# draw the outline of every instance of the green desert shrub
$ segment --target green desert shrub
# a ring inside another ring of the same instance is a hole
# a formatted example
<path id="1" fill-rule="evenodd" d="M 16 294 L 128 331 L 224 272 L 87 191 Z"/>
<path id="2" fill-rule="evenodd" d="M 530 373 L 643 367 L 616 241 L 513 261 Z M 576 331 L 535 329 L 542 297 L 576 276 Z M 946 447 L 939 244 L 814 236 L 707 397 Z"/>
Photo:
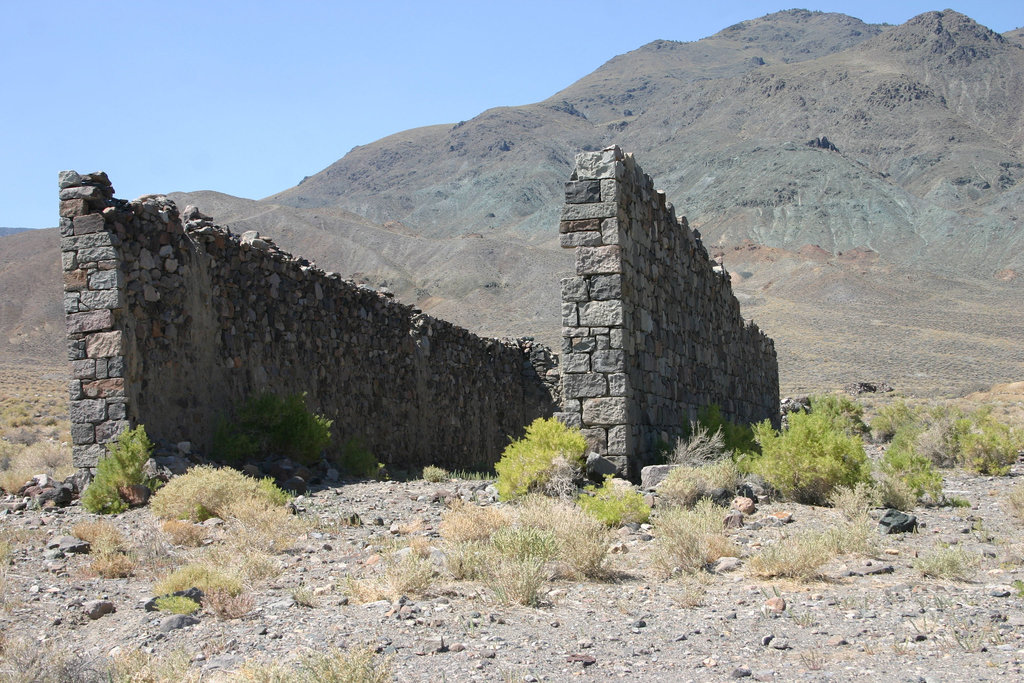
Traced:
<path id="1" fill-rule="evenodd" d="M 152 485 L 156 483 L 148 480 L 144 474 L 144 466 L 151 454 L 154 446 L 148 438 L 144 426 L 122 431 L 117 440 L 107 445 L 107 455 L 100 457 L 97 466 L 97 475 L 83 493 L 81 499 L 83 507 L 90 512 L 105 514 L 115 514 L 128 510 L 128 504 L 122 497 L 120 491 L 124 487 L 141 484 Z"/>
<path id="2" fill-rule="evenodd" d="M 915 502 L 927 498 L 933 503 L 939 503 L 943 499 L 941 474 L 935 470 L 931 459 L 917 451 L 914 444 L 920 433 L 918 429 L 908 424 L 898 429 L 889 446 L 877 465 L 882 475 L 881 479 L 887 478 L 901 481 L 915 498 Z M 906 506 L 892 505 L 904 510 Z"/>
<path id="3" fill-rule="evenodd" d="M 789 416 L 789 428 L 781 433 L 773 429 L 769 422 L 765 421 L 755 426 L 755 433 L 761 448 L 761 455 L 746 461 L 750 471 L 760 475 L 786 498 L 802 503 L 824 504 L 831 493 L 837 486 L 853 486 L 859 482 L 867 482 L 870 478 L 870 467 L 860 437 L 847 433 L 827 415 L 813 412 L 809 414 L 794 413 Z"/>
<path id="4" fill-rule="evenodd" d="M 447 481 L 450 477 L 449 473 L 446 469 L 432 465 L 424 466 L 422 473 L 422 478 L 426 481 L 434 483 L 438 483 L 443 481 Z"/>
<path id="5" fill-rule="evenodd" d="M 982 409 L 969 416 L 970 426 L 963 432 L 957 434 L 958 457 L 960 464 L 980 474 L 995 475 L 1006 475 L 1024 447 L 1024 432 L 1016 430 L 994 418 L 990 410 Z"/>
<path id="6" fill-rule="evenodd" d="M 921 415 L 919 410 L 912 408 L 903 399 L 898 399 L 893 402 L 880 407 L 870 424 L 871 432 L 875 440 L 884 442 L 892 440 L 899 431 L 919 423 Z"/>
<path id="7" fill-rule="evenodd" d="M 583 455 L 586 449 L 586 441 L 578 429 L 571 429 L 554 418 L 538 418 L 526 428 L 526 436 L 510 443 L 504 450 L 501 458 L 495 467 L 498 476 L 496 484 L 500 497 L 505 500 L 520 497 L 532 491 L 542 489 L 558 464 L 556 460 L 562 459 L 577 468 L 583 467 Z"/>
<path id="8" fill-rule="evenodd" d="M 354 477 L 369 479 L 377 479 L 382 478 L 383 466 L 358 437 L 351 437 L 342 444 L 333 460 L 342 471 Z"/>
<path id="9" fill-rule="evenodd" d="M 811 412 L 825 417 L 837 428 L 849 435 L 864 435 L 870 430 L 863 420 L 863 407 L 848 397 L 841 394 L 823 394 L 810 397 Z"/>
<path id="10" fill-rule="evenodd" d="M 158 596 L 164 596 L 198 587 L 205 595 L 217 591 L 223 591 L 232 596 L 238 596 L 243 590 L 243 584 L 240 578 L 235 574 L 207 564 L 189 564 L 178 568 L 156 583 L 153 589 L 153 593 Z"/>
<path id="11" fill-rule="evenodd" d="M 244 505 L 263 507 L 282 507 L 291 497 L 268 478 L 257 480 L 231 468 L 218 468 L 210 466 L 198 466 L 190 469 L 186 474 L 173 478 L 152 497 L 151 504 L 154 515 L 162 519 L 186 519 L 192 521 L 202 521 L 214 517 L 225 519 L 231 517 L 230 511 Z"/>
<path id="12" fill-rule="evenodd" d="M 727 510 L 712 503 L 710 499 L 704 498 L 697 502 L 694 508 L 671 507 L 660 511 L 653 520 L 655 541 L 653 557 L 653 565 L 660 575 L 667 577 L 681 573 L 692 574 L 702 570 L 723 556 L 740 556 L 740 548 L 723 532 L 723 519 Z"/>
<path id="13" fill-rule="evenodd" d="M 712 404 L 698 411 L 697 423 L 706 429 L 708 433 L 713 434 L 720 431 L 722 435 L 724 450 L 739 454 L 759 453 L 759 446 L 755 438 L 754 431 L 750 425 L 733 423 L 722 416 L 720 407 L 716 404 Z"/>
<path id="14" fill-rule="evenodd" d="M 220 423 L 215 433 L 214 454 L 228 463 L 237 463 L 273 455 L 281 455 L 307 465 L 315 463 L 330 443 L 332 421 L 308 410 L 305 404 L 305 394 L 296 394 L 281 396 L 271 393 L 264 393 L 249 398 L 237 411 L 237 418 L 233 422 L 225 420 Z"/>
<path id="15" fill-rule="evenodd" d="M 174 614 L 191 614 L 201 609 L 201 604 L 192 599 L 184 596 L 169 595 L 165 595 L 155 599 L 155 605 L 158 611 L 167 612 Z"/>
<path id="16" fill-rule="evenodd" d="M 650 506 L 646 503 L 643 495 L 627 482 L 608 476 L 600 487 L 586 486 L 586 493 L 576 500 L 583 510 L 607 526 L 616 527 L 626 523 L 644 523 L 648 521 L 651 511 Z"/>

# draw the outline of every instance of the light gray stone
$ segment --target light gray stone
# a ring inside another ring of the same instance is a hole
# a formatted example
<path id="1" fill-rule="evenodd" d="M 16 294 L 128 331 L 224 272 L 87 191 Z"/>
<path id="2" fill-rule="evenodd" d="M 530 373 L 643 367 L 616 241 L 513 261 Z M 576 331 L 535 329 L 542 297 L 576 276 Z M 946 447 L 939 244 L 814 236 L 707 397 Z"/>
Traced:
<path id="1" fill-rule="evenodd" d="M 622 267 L 621 250 L 619 246 L 614 245 L 610 246 L 590 247 L 577 247 L 575 252 L 576 262 L 576 274 L 581 275 L 593 275 L 622 273 Z"/>
<path id="2" fill-rule="evenodd" d="M 597 327 L 614 327 L 623 325 L 623 313 L 622 302 L 618 300 L 592 301 L 581 305 L 579 311 L 579 322 L 580 326 Z"/>
<path id="3" fill-rule="evenodd" d="M 625 158 L 620 148 L 613 146 L 597 152 L 584 152 L 577 154 L 575 160 L 577 177 L 581 180 L 611 178 L 622 178 L 625 172 L 625 166 L 622 162 Z"/>
<path id="4" fill-rule="evenodd" d="M 583 204 L 568 204 L 564 206 L 559 220 L 566 221 L 611 218 L 617 216 L 618 208 L 618 204 L 614 202 L 601 202 L 603 203 Z"/>
<path id="5" fill-rule="evenodd" d="M 627 424 L 627 400 L 623 397 L 603 397 L 599 398 L 589 398 L 583 402 L 583 423 L 589 426 L 600 425 L 612 425 Z"/>
<path id="6" fill-rule="evenodd" d="M 641 489 L 649 491 L 654 490 L 662 482 L 676 465 L 664 464 L 666 465 L 652 465 L 641 468 Z"/>

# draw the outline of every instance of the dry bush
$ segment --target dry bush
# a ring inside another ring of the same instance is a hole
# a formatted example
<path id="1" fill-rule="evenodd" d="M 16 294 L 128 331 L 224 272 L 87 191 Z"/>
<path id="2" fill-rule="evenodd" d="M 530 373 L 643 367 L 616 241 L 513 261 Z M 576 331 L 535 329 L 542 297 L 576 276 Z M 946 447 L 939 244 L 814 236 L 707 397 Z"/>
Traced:
<path id="1" fill-rule="evenodd" d="M 164 595 L 187 590 L 194 587 L 201 589 L 205 595 L 217 590 L 222 590 L 233 596 L 239 595 L 243 589 L 242 581 L 235 575 L 209 564 L 201 564 L 196 563 L 183 566 L 175 570 L 158 582 L 153 589 L 155 595 Z"/>
<path id="2" fill-rule="evenodd" d="M 576 483 L 581 473 L 581 468 L 568 458 L 564 456 L 558 456 L 553 459 L 547 473 L 547 478 L 541 489 L 544 494 L 555 498 L 568 499 L 574 498 L 579 490 Z"/>
<path id="3" fill-rule="evenodd" d="M 162 519 L 185 519 L 198 522 L 215 516 L 227 520 L 232 512 L 238 513 L 247 506 L 268 508 L 283 506 L 289 496 L 268 479 L 257 480 L 230 468 L 216 468 L 209 466 L 198 466 L 192 468 L 184 475 L 173 478 L 156 492 L 150 502 L 153 514 Z"/>
<path id="4" fill-rule="evenodd" d="M 301 656 L 297 662 L 257 664 L 247 662 L 230 681 L 255 681 L 261 683 L 382 683 L 392 680 L 391 659 L 387 657 L 379 657 L 374 646 L 368 644 L 353 647 L 343 650 L 332 648 L 324 652 L 311 651 Z"/>
<path id="5" fill-rule="evenodd" d="M 436 577 L 435 567 L 430 559 L 415 552 L 399 552 L 387 555 L 379 565 L 374 575 L 358 579 L 350 578 L 348 582 L 348 592 L 355 601 L 361 603 L 383 600 L 395 600 L 403 595 L 418 596 L 426 594 Z"/>
<path id="6" fill-rule="evenodd" d="M 117 655 L 110 665 L 103 680 L 120 683 L 163 683 L 173 681 L 180 681 L 184 683 L 192 683 L 202 680 L 202 673 L 197 670 L 190 671 L 191 655 L 184 650 L 179 649 L 162 656 L 148 654 L 138 649 L 134 649 Z"/>
<path id="7" fill-rule="evenodd" d="M 883 507 L 906 511 L 912 510 L 917 506 L 919 499 L 917 494 L 906 480 L 897 476 L 882 472 L 877 475 L 875 481 L 875 490 L 878 504 Z"/>
<path id="8" fill-rule="evenodd" d="M 723 533 L 723 520 L 726 513 L 725 508 L 713 505 L 709 499 L 704 498 L 692 509 L 675 507 L 664 510 L 655 517 L 654 524 L 656 542 L 653 557 L 654 566 L 660 574 L 667 577 L 679 573 L 695 573 L 723 556 L 739 556 L 739 548 Z"/>
<path id="9" fill-rule="evenodd" d="M 539 557 L 511 557 L 498 553 L 491 553 L 488 558 L 485 582 L 500 603 L 506 605 L 516 604 L 530 606 L 536 605 L 539 600 L 539 593 L 549 576 L 545 560 Z"/>
<path id="10" fill-rule="evenodd" d="M 674 464 L 695 467 L 720 460 L 725 453 L 725 440 L 723 432 L 720 428 L 712 432 L 705 426 L 698 423 L 691 423 L 692 434 L 687 438 L 678 440 L 673 451 L 669 456 L 669 461 Z"/>
<path id="11" fill-rule="evenodd" d="M 175 519 L 170 519 L 163 522 L 161 528 L 170 538 L 173 545 L 191 547 L 198 547 L 202 546 L 208 537 L 208 529 L 202 526 L 188 522 Z"/>
<path id="12" fill-rule="evenodd" d="M 91 544 L 89 570 L 102 578 L 123 578 L 132 575 L 139 564 L 136 554 L 130 551 L 128 542 L 117 528 L 108 521 L 100 521 L 82 522 L 73 526 L 72 535 Z"/>
<path id="13" fill-rule="evenodd" d="M 308 523 L 292 514 L 284 507 L 270 505 L 259 499 L 250 499 L 228 505 L 223 508 L 222 513 L 227 521 L 228 537 L 233 545 L 239 549 L 256 550 L 272 554 L 279 554 L 294 548 L 299 539 L 308 529 Z"/>
<path id="14" fill-rule="evenodd" d="M 834 490 L 827 500 L 831 506 L 842 513 L 848 519 L 862 519 L 867 515 L 869 510 L 876 506 L 878 494 L 871 486 L 863 482 L 859 482 L 853 486 L 841 486 Z"/>
<path id="15" fill-rule="evenodd" d="M 96 668 L 95 663 L 83 655 L 79 649 L 60 640 L 47 640 L 43 642 L 22 637 L 10 637 L 0 633 L 0 681 L 7 683 L 57 683 L 99 680 L 106 680 Z"/>
<path id="16" fill-rule="evenodd" d="M 832 545 L 822 532 L 808 532 L 792 535 L 785 535 L 750 558 L 747 564 L 748 571 L 753 575 L 765 578 L 791 578 L 801 580 L 813 580 L 821 577 L 820 568 L 835 556 Z"/>
<path id="17" fill-rule="evenodd" d="M 1012 512 L 1018 521 L 1024 522 L 1024 484 L 1019 484 L 1011 489 L 1007 497 L 1007 501 Z"/>
<path id="18" fill-rule="evenodd" d="M 455 580 L 480 580 L 486 575 L 486 563 L 490 547 L 488 543 L 483 541 L 464 541 L 447 545 L 445 549 L 446 567 Z"/>
<path id="19" fill-rule="evenodd" d="M 205 594 L 203 600 L 203 607 L 214 614 L 218 619 L 227 620 L 242 618 L 251 612 L 254 606 L 254 598 L 250 593 L 244 592 L 233 594 L 228 590 L 222 589 L 215 589 Z"/>
<path id="20" fill-rule="evenodd" d="M 439 528 L 441 536 L 446 540 L 453 543 L 487 540 L 494 531 L 508 525 L 511 521 L 511 516 L 505 509 L 491 506 L 486 507 L 467 503 L 461 500 L 456 500 L 448 510 L 443 513 Z"/>
<path id="21" fill-rule="evenodd" d="M 556 540 L 557 553 L 554 558 L 556 575 L 568 578 L 601 578 L 605 572 L 604 565 L 607 555 L 611 534 L 605 525 L 585 513 L 577 506 L 569 502 L 538 496 L 532 496 L 525 499 L 517 510 L 517 524 L 550 531 Z"/>
<path id="22" fill-rule="evenodd" d="M 447 481 L 450 477 L 450 473 L 446 469 L 432 465 L 428 465 L 422 469 L 422 478 L 426 481 L 434 483 L 438 483 L 443 481 Z"/>
<path id="23" fill-rule="evenodd" d="M 657 488 L 658 495 L 662 498 L 666 505 L 673 505 L 691 507 L 701 499 L 710 496 L 711 492 L 717 489 L 735 490 L 741 479 L 740 471 L 732 460 L 727 458 L 714 463 L 698 466 L 681 466 L 674 468 Z"/>
<path id="24" fill-rule="evenodd" d="M 980 564 L 979 557 L 958 546 L 952 547 L 939 547 L 918 557 L 912 565 L 925 577 L 938 578 L 959 581 L 968 581 Z"/>
<path id="25" fill-rule="evenodd" d="M 15 493 L 36 475 L 47 474 L 60 481 L 74 473 L 70 449 L 67 445 L 49 441 L 40 441 L 23 447 L 0 441 L 0 487 L 9 493 Z"/>

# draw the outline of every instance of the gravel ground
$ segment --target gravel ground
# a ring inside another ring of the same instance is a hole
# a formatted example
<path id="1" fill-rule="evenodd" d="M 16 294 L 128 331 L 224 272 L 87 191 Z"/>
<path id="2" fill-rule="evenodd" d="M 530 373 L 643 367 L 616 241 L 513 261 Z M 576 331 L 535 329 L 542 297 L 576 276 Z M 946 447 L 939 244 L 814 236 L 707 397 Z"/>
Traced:
<path id="1" fill-rule="evenodd" d="M 283 573 L 251 588 L 255 606 L 246 617 L 225 621 L 200 611 L 197 623 L 169 630 L 166 614 L 143 610 L 156 578 L 181 562 L 187 550 L 171 546 L 148 507 L 108 517 L 130 540 L 143 562 L 133 577 L 105 580 L 89 574 L 90 555 L 47 551 L 47 543 L 69 533 L 76 523 L 97 518 L 75 504 L 51 511 L 5 510 L 0 523 L 12 546 L 0 608 L 0 632 L 8 639 L 27 638 L 43 660 L 68 647 L 78 661 L 99 666 L 111 655 L 138 649 L 158 657 L 184 651 L 207 681 L 225 677 L 248 661 L 289 661 L 305 651 L 370 643 L 388 658 L 396 681 L 629 679 L 662 681 L 767 680 L 829 680 L 944 681 L 1021 680 L 1024 651 L 1024 604 L 1012 582 L 1024 578 L 1021 529 L 1004 498 L 1024 472 L 1019 464 L 1008 478 L 981 477 L 957 471 L 946 471 L 945 492 L 970 501 L 970 506 L 916 509 L 919 532 L 884 536 L 874 557 L 841 557 L 827 565 L 823 579 L 810 582 L 757 579 L 748 570 L 746 559 L 782 534 L 830 527 L 840 518 L 834 509 L 763 501 L 732 536 L 744 551 L 737 566 L 694 578 L 658 579 L 650 564 L 658 528 L 622 528 L 613 532 L 617 552 L 608 557 L 613 577 L 603 582 L 549 582 L 538 607 L 503 606 L 483 584 L 438 578 L 426 596 L 358 605 L 347 595 L 346 580 L 375 570 L 381 547 L 397 536 L 418 535 L 439 546 L 437 528 L 447 500 L 460 496 L 493 504 L 483 481 L 350 482 L 297 498 L 298 512 L 314 524 L 297 549 L 278 557 Z M 944 544 L 963 548 L 979 561 L 964 582 L 925 578 L 914 560 Z M 84 613 L 92 600 L 109 600 L 117 610 L 93 620 Z M 347 526 L 342 522 L 355 512 L 363 525 Z M 780 524 L 776 513 L 791 512 L 792 523 Z M 43 669 L 40 659 L 23 665 Z"/>

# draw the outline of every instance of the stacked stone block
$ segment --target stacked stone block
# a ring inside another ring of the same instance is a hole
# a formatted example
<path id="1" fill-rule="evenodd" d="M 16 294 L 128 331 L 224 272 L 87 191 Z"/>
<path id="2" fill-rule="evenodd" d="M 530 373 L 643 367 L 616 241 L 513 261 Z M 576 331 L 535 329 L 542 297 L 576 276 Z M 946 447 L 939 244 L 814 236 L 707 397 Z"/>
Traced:
<path id="1" fill-rule="evenodd" d="M 190 206 L 182 213 L 164 196 L 148 196 L 129 202 L 116 200 L 105 175 L 61 174 L 62 222 L 66 304 L 74 377 L 71 387 L 75 466 L 93 469 L 105 443 L 128 425 L 144 424 L 153 440 L 190 441 L 209 454 L 216 425 L 249 396 L 266 390 L 279 394 L 306 393 L 308 407 L 332 419 L 339 442 L 355 436 L 383 462 L 402 468 L 432 464 L 460 468 L 493 464 L 506 444 L 534 419 L 553 413 L 557 392 L 557 357 L 531 340 L 486 339 L 397 302 L 389 295 L 348 281 L 278 249 L 272 241 L 253 232 L 236 236 Z"/>
<path id="2" fill-rule="evenodd" d="M 729 420 L 747 423 L 765 419 L 778 420 L 778 372 L 774 344 L 755 325 L 744 322 L 725 270 L 710 259 L 699 239 L 632 159 L 615 146 L 601 151 L 577 155 L 575 172 L 567 185 L 559 230 L 562 247 L 575 249 L 575 275 L 562 280 L 563 357 L 562 361 L 563 421 L 582 429 L 592 449 L 611 459 L 624 474 L 650 463 L 658 442 L 668 442 L 685 431 L 699 409 L 716 403 Z"/>

